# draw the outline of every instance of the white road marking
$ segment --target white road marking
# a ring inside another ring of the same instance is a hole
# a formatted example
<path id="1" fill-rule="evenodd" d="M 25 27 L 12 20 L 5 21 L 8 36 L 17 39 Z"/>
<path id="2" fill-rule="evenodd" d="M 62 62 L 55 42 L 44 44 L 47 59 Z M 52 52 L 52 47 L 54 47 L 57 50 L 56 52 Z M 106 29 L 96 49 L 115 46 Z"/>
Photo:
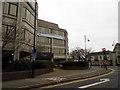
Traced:
<path id="1" fill-rule="evenodd" d="M 110 81 L 110 79 L 100 79 L 100 82 L 98 82 L 91 84 L 79 87 L 77 88 L 86 88 L 97 85 Z"/>
<path id="2" fill-rule="evenodd" d="M 66 78 L 57 77 L 53 77 L 55 78 L 45 78 L 45 80 L 57 81 L 61 81 Z"/>

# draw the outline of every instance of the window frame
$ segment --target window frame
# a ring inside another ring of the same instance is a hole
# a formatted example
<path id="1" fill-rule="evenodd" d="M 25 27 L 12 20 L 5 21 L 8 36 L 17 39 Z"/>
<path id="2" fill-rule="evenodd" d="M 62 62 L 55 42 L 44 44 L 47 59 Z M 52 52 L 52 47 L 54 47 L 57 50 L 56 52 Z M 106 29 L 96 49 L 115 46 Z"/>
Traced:
<path id="1" fill-rule="evenodd" d="M 15 40 L 16 38 L 16 27 L 11 25 L 1 24 L 5 26 L 6 26 L 6 30 L 5 35 L 6 33 L 4 40 L 6 39 Z M 7 36 L 8 30 L 9 27 L 14 27 L 14 38 L 12 39 L 13 38 L 9 38 L 8 34 Z M 3 39 L 3 38 L 2 37 L 2 39 Z"/>
<path id="2" fill-rule="evenodd" d="M 17 17 L 18 15 L 17 16 L 18 10 L 18 5 L 13 3 L 7 2 L 5 2 L 3 6 L 3 13 L 8 15 Z M 16 7 L 16 15 L 14 15 L 10 13 L 11 7 L 11 5 L 15 5 Z M 8 9 L 7 13 L 4 13 L 5 8 L 4 7 L 5 3 L 8 3 Z"/>

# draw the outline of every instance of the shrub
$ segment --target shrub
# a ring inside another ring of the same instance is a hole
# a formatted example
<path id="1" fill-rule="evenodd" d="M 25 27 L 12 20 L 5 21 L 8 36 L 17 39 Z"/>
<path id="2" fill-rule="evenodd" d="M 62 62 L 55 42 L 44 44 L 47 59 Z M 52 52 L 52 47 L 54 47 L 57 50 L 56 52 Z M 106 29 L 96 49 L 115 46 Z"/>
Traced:
<path id="1" fill-rule="evenodd" d="M 61 63 L 62 67 L 68 67 L 69 65 L 69 67 L 73 66 L 80 67 L 84 67 L 89 65 L 88 61 L 81 61 L 77 62 L 69 61 L 65 61 L 67 62 L 63 62 Z"/>
<path id="2" fill-rule="evenodd" d="M 27 60 L 17 60 L 15 61 L 14 61 L 11 63 L 13 71 L 16 71 L 27 70 L 31 69 L 31 62 Z"/>
<path id="3" fill-rule="evenodd" d="M 43 60 L 36 60 L 34 66 L 35 64 L 35 69 L 44 68 L 53 68 L 53 63 L 51 61 Z"/>
<path id="4" fill-rule="evenodd" d="M 17 71 L 30 70 L 32 69 L 32 62 L 29 60 L 15 60 L 17 61 L 12 61 L 11 66 L 12 67 L 10 67 L 12 71 Z M 53 67 L 53 63 L 51 61 L 43 60 L 38 60 L 34 61 L 34 67 L 35 69 L 46 68 L 52 68 Z"/>

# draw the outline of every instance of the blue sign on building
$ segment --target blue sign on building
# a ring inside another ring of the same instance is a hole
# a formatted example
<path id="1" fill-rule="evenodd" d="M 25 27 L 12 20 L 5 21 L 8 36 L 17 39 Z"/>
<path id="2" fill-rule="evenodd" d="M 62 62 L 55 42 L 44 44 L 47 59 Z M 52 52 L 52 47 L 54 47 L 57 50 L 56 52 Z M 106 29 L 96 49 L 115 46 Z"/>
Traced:
<path id="1" fill-rule="evenodd" d="M 31 56 L 37 56 L 37 54 L 36 53 L 32 53 Z"/>

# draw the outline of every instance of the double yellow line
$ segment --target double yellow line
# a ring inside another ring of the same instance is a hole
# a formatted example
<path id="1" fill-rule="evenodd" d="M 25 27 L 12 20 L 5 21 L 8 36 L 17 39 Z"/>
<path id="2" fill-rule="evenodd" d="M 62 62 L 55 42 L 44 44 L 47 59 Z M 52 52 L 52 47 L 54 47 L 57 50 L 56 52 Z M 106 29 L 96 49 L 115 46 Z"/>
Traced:
<path id="1" fill-rule="evenodd" d="M 53 85 L 46 86 L 39 88 L 42 89 L 47 88 L 51 88 L 65 85 L 76 83 L 80 82 L 94 79 L 99 78 L 105 76 L 106 76 L 115 72 L 116 71 L 112 69 L 112 71 L 106 74 L 105 74 L 98 76 L 85 79 L 82 79 L 68 82 L 61 83 Z"/>

